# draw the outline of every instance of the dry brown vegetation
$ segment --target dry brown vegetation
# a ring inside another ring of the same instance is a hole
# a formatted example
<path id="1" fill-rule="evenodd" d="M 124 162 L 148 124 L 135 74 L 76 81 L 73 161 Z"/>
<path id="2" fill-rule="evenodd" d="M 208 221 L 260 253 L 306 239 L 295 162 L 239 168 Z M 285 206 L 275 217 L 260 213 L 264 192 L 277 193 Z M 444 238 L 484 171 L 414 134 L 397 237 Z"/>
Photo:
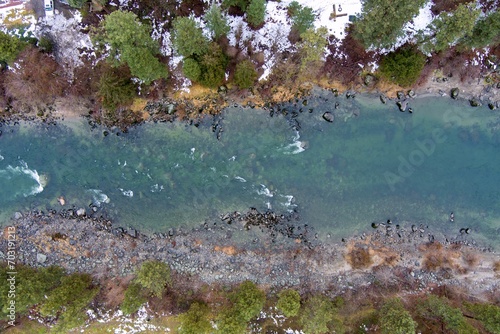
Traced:
<path id="1" fill-rule="evenodd" d="M 464 274 L 478 266 L 480 259 L 479 255 L 472 250 L 462 248 L 462 246 L 458 244 L 454 244 L 449 247 L 445 247 L 439 243 L 430 243 L 420 246 L 420 249 L 423 253 L 423 269 L 431 271 L 437 271 L 441 270 L 448 271 L 452 271 L 458 274 Z"/>
<path id="2" fill-rule="evenodd" d="M 482 64 L 473 65 L 473 61 L 475 54 L 471 51 L 464 51 L 460 52 L 455 46 L 438 54 L 433 55 L 428 61 L 424 67 L 418 80 L 416 86 L 420 86 L 426 83 L 430 76 L 434 74 L 436 70 L 440 70 L 444 77 L 458 76 L 463 83 L 473 80 L 477 80 L 481 73 L 483 67 Z"/>
<path id="3" fill-rule="evenodd" d="M 328 56 L 324 65 L 324 71 L 329 79 L 337 80 L 346 85 L 353 85 L 360 84 L 362 81 L 361 74 L 363 69 L 360 65 L 364 66 L 377 59 L 373 52 L 366 51 L 362 44 L 353 37 L 350 32 L 342 41 L 338 47 L 337 45 L 339 41 L 334 37 L 330 39 L 328 47 L 331 54 Z"/>
<path id="4" fill-rule="evenodd" d="M 346 258 L 347 262 L 350 264 L 353 269 L 363 269 L 368 267 L 372 265 L 373 261 L 372 257 L 368 248 L 366 245 L 361 245 L 357 244 L 347 253 Z"/>
<path id="5" fill-rule="evenodd" d="M 5 94 L 12 102 L 16 109 L 35 109 L 53 103 L 55 98 L 62 95 L 67 84 L 62 68 L 53 58 L 46 54 L 39 51 L 33 47 L 28 47 L 22 52 L 17 61 L 20 65 L 20 67 L 8 72 L 5 76 Z"/>
<path id="6" fill-rule="evenodd" d="M 471 1 L 469 0 L 433 0 L 433 5 L 431 8 L 432 13 L 435 15 L 439 15 L 439 13 L 444 12 L 442 11 L 449 12 L 455 10 L 459 4 L 465 3 L 469 3 Z"/>

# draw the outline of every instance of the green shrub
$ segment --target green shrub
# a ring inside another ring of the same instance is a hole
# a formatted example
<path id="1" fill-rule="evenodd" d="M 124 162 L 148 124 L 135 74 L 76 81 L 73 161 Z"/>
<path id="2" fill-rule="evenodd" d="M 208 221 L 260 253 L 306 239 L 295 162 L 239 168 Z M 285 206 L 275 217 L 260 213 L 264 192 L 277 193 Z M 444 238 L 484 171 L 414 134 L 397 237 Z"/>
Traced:
<path id="1" fill-rule="evenodd" d="M 52 53 L 53 49 L 53 43 L 52 39 L 48 36 L 41 36 L 39 40 L 38 41 L 38 45 L 39 49 L 47 53 Z"/>
<path id="2" fill-rule="evenodd" d="M 195 82 L 199 81 L 201 76 L 201 69 L 199 64 L 195 59 L 191 58 L 185 58 L 183 61 L 183 68 L 182 66 L 183 73 L 186 77 L 187 78 Z"/>
<path id="3" fill-rule="evenodd" d="M 143 288 L 147 289 L 150 294 L 155 296 L 161 298 L 167 286 L 171 286 L 172 284 L 171 272 L 170 268 L 166 263 L 156 260 L 150 260 L 142 263 L 140 268 L 137 273 L 136 282 L 142 286 Z"/>
<path id="4" fill-rule="evenodd" d="M 246 281 L 241 283 L 233 294 L 232 293 L 231 299 L 233 302 L 233 308 L 236 312 L 240 314 L 241 318 L 246 322 L 255 317 L 259 314 L 264 305 L 266 299 L 264 292 L 259 289 L 256 284 L 250 281 Z"/>
<path id="5" fill-rule="evenodd" d="M 210 312 L 208 307 L 204 304 L 195 302 L 190 305 L 189 310 L 185 313 L 180 316 L 181 325 L 179 329 L 179 334 L 200 334 L 211 333 L 212 327 L 208 317 Z"/>
<path id="6" fill-rule="evenodd" d="M 299 294 L 296 290 L 290 289 L 281 291 L 278 295 L 279 299 L 278 300 L 277 307 L 284 315 L 288 317 L 292 317 L 298 315 L 300 308 L 300 304 L 301 298 Z"/>
<path id="7" fill-rule="evenodd" d="M 380 332 L 383 334 L 406 334 L 415 333 L 416 328 L 416 324 L 413 320 L 409 312 L 405 310 L 404 306 L 401 301 L 401 300 L 397 298 L 393 298 L 385 302 L 380 311 L 380 323 L 382 331 Z"/>
<path id="8" fill-rule="evenodd" d="M 247 15 L 247 22 L 253 27 L 258 27 L 264 22 L 266 10 L 266 0 L 251 0 L 250 4 L 248 6 L 246 11 Z"/>
<path id="9" fill-rule="evenodd" d="M 412 48 L 406 47 L 390 53 L 383 57 L 380 62 L 379 70 L 382 76 L 391 81 L 403 87 L 407 87 L 413 85 L 419 77 L 426 61 L 426 56 Z"/>
<path id="10" fill-rule="evenodd" d="M 237 64 L 235 71 L 234 80 L 236 84 L 239 88 L 244 89 L 252 87 L 254 83 L 257 78 L 257 73 L 254 66 L 250 60 L 245 60 Z"/>
<path id="11" fill-rule="evenodd" d="M 120 306 L 120 308 L 125 315 L 129 315 L 134 313 L 138 311 L 141 305 L 143 305 L 148 299 L 143 295 L 143 291 L 140 285 L 136 283 L 131 283 L 127 288 L 124 295 L 124 300 Z"/>

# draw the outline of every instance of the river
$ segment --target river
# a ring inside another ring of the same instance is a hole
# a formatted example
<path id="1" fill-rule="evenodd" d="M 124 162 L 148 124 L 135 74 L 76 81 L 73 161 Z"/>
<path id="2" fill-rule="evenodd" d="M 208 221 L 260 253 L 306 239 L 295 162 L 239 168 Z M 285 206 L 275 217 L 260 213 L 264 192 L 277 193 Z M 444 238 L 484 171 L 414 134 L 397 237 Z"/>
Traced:
<path id="1" fill-rule="evenodd" d="M 64 197 L 65 207 L 85 208 L 90 214 L 92 206 L 112 217 L 119 225 L 130 226 L 146 231 L 165 231 L 171 228 L 194 227 L 225 212 L 247 210 L 251 207 L 280 212 L 297 211 L 302 222 L 314 227 L 320 235 L 329 234 L 339 238 L 370 229 L 371 223 L 390 220 L 395 224 L 421 224 L 430 225 L 449 234 L 458 235 L 461 228 L 470 228 L 470 233 L 497 248 L 500 244 L 500 114 L 485 107 L 471 108 L 467 102 L 435 97 L 417 98 L 409 101 L 414 113 L 399 112 L 393 102 L 382 104 L 376 96 L 361 95 L 348 99 L 328 91 L 315 91 L 312 97 L 289 102 L 274 108 L 271 117 L 269 110 L 234 107 L 226 108 L 219 124 L 223 129 L 218 140 L 210 119 L 198 126 L 181 123 L 149 123 L 132 128 L 126 133 L 90 127 L 85 119 L 62 122 L 56 125 L 26 123 L 2 126 L 0 140 L 0 223 L 6 224 L 15 211 L 60 209 L 59 198 Z M 336 116 L 333 123 L 325 121 L 322 116 L 326 110 Z"/>

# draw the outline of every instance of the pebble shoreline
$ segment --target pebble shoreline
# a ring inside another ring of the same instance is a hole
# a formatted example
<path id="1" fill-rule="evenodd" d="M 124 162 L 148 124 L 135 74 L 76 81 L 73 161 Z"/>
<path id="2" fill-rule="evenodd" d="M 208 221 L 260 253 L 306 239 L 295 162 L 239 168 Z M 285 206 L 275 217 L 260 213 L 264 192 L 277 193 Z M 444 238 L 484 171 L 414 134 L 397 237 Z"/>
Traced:
<path id="1" fill-rule="evenodd" d="M 245 214 L 233 213 L 221 216 L 220 221 L 208 222 L 190 231 L 171 230 L 165 233 L 145 234 L 133 229 L 114 227 L 109 220 L 75 214 L 67 218 L 67 211 L 44 214 L 37 212 L 17 213 L 9 226 L 16 226 L 16 238 L 17 262 L 32 266 L 58 265 L 70 272 L 88 272 L 98 279 L 130 275 L 145 260 L 156 259 L 166 262 L 178 274 L 198 277 L 202 282 L 209 283 L 236 284 L 248 279 L 273 289 L 293 287 L 302 292 L 321 291 L 337 294 L 371 285 L 378 280 L 403 281 L 415 292 L 424 290 L 432 286 L 446 285 L 465 286 L 469 289 L 476 289 L 478 293 L 495 291 L 499 284 L 498 276 L 492 269 L 492 261 L 500 259 L 490 248 L 478 246 L 470 236 L 461 235 L 451 238 L 432 232 L 428 227 L 420 225 L 417 229 L 407 221 L 399 228 L 379 228 L 343 241 L 325 236 L 318 236 L 313 230 L 305 231 L 302 225 L 303 234 L 286 234 L 291 226 L 300 227 L 288 217 L 282 221 L 273 222 L 269 213 L 259 213 L 252 209 Z M 489 258 L 465 273 L 456 273 L 451 270 L 427 271 L 422 267 L 423 255 L 420 246 L 432 242 L 440 242 L 445 247 L 458 247 L 464 251 L 485 255 Z M 349 251 L 353 247 L 370 249 L 374 262 L 366 268 L 353 269 L 346 259 Z M 0 250 L 7 250 L 7 239 L 0 240 Z M 399 259 L 393 263 L 387 265 L 387 259 L 394 256 Z M 0 253 L 0 260 L 5 259 L 6 253 Z"/>

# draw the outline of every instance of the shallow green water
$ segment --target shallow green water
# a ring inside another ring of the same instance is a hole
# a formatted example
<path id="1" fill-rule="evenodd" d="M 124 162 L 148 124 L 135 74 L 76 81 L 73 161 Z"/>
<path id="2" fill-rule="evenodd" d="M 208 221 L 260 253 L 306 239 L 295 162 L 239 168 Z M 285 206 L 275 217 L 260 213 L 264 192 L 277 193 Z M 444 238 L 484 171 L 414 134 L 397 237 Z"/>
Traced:
<path id="1" fill-rule="evenodd" d="M 119 136 L 114 133 L 104 137 L 102 129 L 92 129 L 83 121 L 56 126 L 2 126 L 0 141 L 0 221 L 5 223 L 14 211 L 35 208 L 58 208 L 57 198 L 64 195 L 66 207 L 99 205 L 122 225 L 160 231 L 179 226 L 197 226 L 206 219 L 233 210 L 243 211 L 251 207 L 281 211 L 298 210 L 302 220 L 322 232 L 328 231 L 336 236 L 345 236 L 369 228 L 371 222 L 391 219 L 396 222 L 410 221 L 432 225 L 456 235 L 461 227 L 469 227 L 495 245 L 500 244 L 500 115 L 485 108 L 471 108 L 464 102 L 441 98 L 412 99 L 413 114 L 399 112 L 393 104 L 384 105 L 375 97 L 359 96 L 354 99 L 338 98 L 327 92 L 317 92 L 314 98 L 285 105 L 271 118 L 268 111 L 230 108 L 224 114 L 222 138 L 218 141 L 209 124 L 198 127 L 181 124 L 146 124 Z M 329 110 L 337 116 L 334 123 L 325 122 L 320 115 Z M 42 174 L 49 180 L 43 189 L 38 181 Z M 449 214 L 454 211 L 455 223 L 449 223 Z M 289 116 L 281 115 L 285 109 Z"/>

